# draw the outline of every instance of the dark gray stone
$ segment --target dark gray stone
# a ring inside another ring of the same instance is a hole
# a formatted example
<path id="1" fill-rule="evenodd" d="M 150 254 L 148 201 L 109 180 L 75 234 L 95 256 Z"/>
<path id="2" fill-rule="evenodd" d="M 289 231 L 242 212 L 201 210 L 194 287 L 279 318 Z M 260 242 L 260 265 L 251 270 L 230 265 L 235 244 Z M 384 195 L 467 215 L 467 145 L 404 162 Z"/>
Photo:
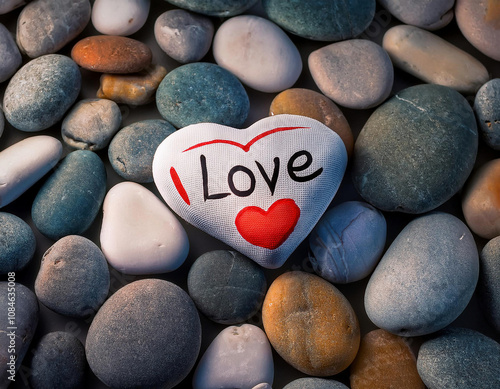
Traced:
<path id="1" fill-rule="evenodd" d="M 236 15 L 242 13 L 257 3 L 258 0 L 165 0 L 168 2 L 179 7 L 202 14 L 213 16 L 227 17 Z"/>
<path id="2" fill-rule="evenodd" d="M 478 293 L 480 297 L 479 301 L 482 306 L 484 314 L 489 322 L 496 331 L 500 334 L 500 236 L 491 240 L 485 245 L 480 254 L 480 274 L 478 286 Z"/>
<path id="3" fill-rule="evenodd" d="M 22 219 L 10 213 L 0 212 L 0 274 L 5 274 L 23 269 L 32 259 L 36 249 L 36 238 L 30 226 Z"/>
<path id="4" fill-rule="evenodd" d="M 321 378 L 308 377 L 304 378 L 297 379 L 287 384 L 283 389 L 348 389 L 348 387 L 340 382 Z"/>
<path id="5" fill-rule="evenodd" d="M 500 77 L 489 81 L 480 88 L 477 93 L 474 102 L 474 110 L 476 114 L 480 132 L 482 138 L 488 146 L 496 150 L 500 150 Z"/>
<path id="6" fill-rule="evenodd" d="M 9 79 L 17 70 L 21 65 L 22 61 L 22 57 L 16 44 L 10 32 L 4 25 L 0 23 L 0 58 L 2 59 L 0 62 L 0 83 L 1 83 Z M 0 128 L 0 136 L 1 134 L 1 126 Z"/>

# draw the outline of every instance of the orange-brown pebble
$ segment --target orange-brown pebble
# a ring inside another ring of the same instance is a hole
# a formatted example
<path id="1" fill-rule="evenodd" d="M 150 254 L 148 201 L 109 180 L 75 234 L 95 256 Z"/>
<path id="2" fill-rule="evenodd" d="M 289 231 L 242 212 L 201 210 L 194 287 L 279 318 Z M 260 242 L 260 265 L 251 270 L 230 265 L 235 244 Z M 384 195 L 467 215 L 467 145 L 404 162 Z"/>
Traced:
<path id="1" fill-rule="evenodd" d="M 292 271 L 280 275 L 271 285 L 267 293 L 263 304 L 262 317 L 264 329 L 272 345 L 281 357 L 296 369 L 306 374 L 317 376 L 328 376 L 336 374 L 346 369 L 354 359 L 358 350 L 360 339 L 360 333 L 358 321 L 355 313 L 348 301 L 339 290 L 330 283 L 318 276 L 300 271 Z"/>
<path id="2" fill-rule="evenodd" d="M 322 94 L 313 90 L 300 88 L 292 88 L 279 93 L 273 100 L 271 104 L 269 113 L 270 115 L 287 114 L 291 114 L 304 116 L 312 118 L 321 122 L 337 133 L 341 138 L 346 148 L 349 158 L 352 154 L 354 139 L 350 126 L 342 112 L 334 102 Z"/>
<path id="3" fill-rule="evenodd" d="M 140 105 L 146 104 L 150 102 L 154 99 L 157 88 L 168 72 L 163 66 L 153 64 L 141 72 L 128 75 L 103 74 L 100 79 L 100 87 L 97 93 L 97 97 L 100 98 L 112 100 L 119 104 Z"/>
<path id="4" fill-rule="evenodd" d="M 85 38 L 76 43 L 72 49 L 71 56 L 74 61 L 83 68 L 96 72 L 125 74 L 138 72 L 144 69 L 151 64 L 152 58 L 152 53 L 149 47 L 145 44 L 137 40 L 120 36 L 99 35 Z"/>
<path id="5" fill-rule="evenodd" d="M 350 383 L 351 389 L 371 389 L 375 388 L 394 389 L 426 389 L 418 373 L 416 363 L 416 359 L 407 342 L 404 338 L 392 334 L 382 329 L 378 329 L 368 333 L 362 338 L 360 347 L 356 358 L 350 368 Z"/>

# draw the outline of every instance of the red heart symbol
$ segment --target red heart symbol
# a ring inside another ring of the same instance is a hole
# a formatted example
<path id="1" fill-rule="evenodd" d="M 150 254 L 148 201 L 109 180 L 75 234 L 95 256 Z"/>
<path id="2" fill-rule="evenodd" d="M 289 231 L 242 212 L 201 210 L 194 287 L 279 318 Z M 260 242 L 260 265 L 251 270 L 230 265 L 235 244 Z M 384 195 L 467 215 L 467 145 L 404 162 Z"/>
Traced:
<path id="1" fill-rule="evenodd" d="M 289 236 L 293 231 L 300 217 L 300 209 L 293 199 L 280 199 L 273 203 L 267 211 L 255 206 L 244 207 L 236 216 L 235 223 L 237 230 L 244 239 L 253 245 L 273 250 L 277 248 L 286 241 Z"/>

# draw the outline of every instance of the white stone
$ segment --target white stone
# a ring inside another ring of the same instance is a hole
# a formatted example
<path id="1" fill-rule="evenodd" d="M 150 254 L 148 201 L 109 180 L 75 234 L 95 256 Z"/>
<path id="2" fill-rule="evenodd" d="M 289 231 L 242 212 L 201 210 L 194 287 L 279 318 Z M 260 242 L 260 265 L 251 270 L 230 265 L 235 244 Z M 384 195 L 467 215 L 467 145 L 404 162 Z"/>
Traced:
<path id="1" fill-rule="evenodd" d="M 206 350 L 197 367 L 193 379 L 193 389 L 228 388 L 251 389 L 255 387 L 260 388 L 270 388 L 274 378 L 274 370 L 271 347 L 266 335 L 260 328 L 250 324 L 244 324 L 240 326 L 230 326 L 221 331 Z"/>
<path id="2" fill-rule="evenodd" d="M 144 26 L 148 17 L 150 8 L 150 0 L 96 0 L 93 6 L 91 18 L 93 24 L 97 31 L 103 34 L 112 35 L 128 36 L 136 32 Z"/>
<path id="3" fill-rule="evenodd" d="M 184 229 L 173 213 L 150 191 L 141 185 L 133 182 L 122 182 L 110 189 L 105 198 L 103 206 L 103 218 L 100 238 L 101 248 L 107 260 L 114 268 L 123 273 L 136 275 L 165 273 L 177 269 L 185 260 L 189 251 L 189 243 L 187 235 Z"/>

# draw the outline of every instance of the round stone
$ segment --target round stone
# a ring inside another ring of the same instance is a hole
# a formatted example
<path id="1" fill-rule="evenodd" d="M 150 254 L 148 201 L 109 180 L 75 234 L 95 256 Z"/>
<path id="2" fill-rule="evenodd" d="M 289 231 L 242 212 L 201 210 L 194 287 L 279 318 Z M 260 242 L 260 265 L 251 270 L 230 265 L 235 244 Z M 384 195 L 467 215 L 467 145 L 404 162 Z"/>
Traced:
<path id="1" fill-rule="evenodd" d="M 482 306 L 484 314 L 492 327 L 498 332 L 500 332 L 500 237 L 497 237 L 487 242 L 480 254 L 480 274 L 478 288 L 478 293 L 480 297 L 479 301 Z"/>
<path id="2" fill-rule="evenodd" d="M 0 63 L 0 83 L 1 83 L 9 79 L 17 70 L 21 66 L 22 62 L 22 58 L 18 48 L 10 32 L 4 25 L 0 23 L 0 57 L 2 60 Z M 2 127 L 0 124 L 0 137 Z"/>
<path id="3" fill-rule="evenodd" d="M 256 4 L 258 0 L 165 0 L 168 2 L 181 8 L 189 10 L 194 12 L 211 16 L 228 17 L 242 13 Z"/>
<path id="4" fill-rule="evenodd" d="M 500 77 L 486 82 L 478 91 L 475 97 L 474 104 L 474 110 L 477 117 L 480 133 L 483 139 L 487 145 L 495 150 L 500 150 Z"/>
<path id="5" fill-rule="evenodd" d="M 135 33 L 143 27 L 148 17 L 150 8 L 150 0 L 96 0 L 93 5 L 91 18 L 93 26 L 102 34 L 111 35 L 127 36 Z"/>
<path id="6" fill-rule="evenodd" d="M 450 23 L 454 15 L 453 9 L 455 0 L 429 0 L 416 2 L 411 0 L 379 0 L 380 5 L 386 9 L 394 16 L 404 23 L 416 26 L 428 30 L 436 30 L 444 27 Z"/>
<path id="7" fill-rule="evenodd" d="M 36 238 L 31 228 L 24 220 L 10 213 L 0 212 L 0 274 L 6 274 L 9 272 L 15 272 L 23 269 L 30 261 L 33 257 L 36 249 Z"/>
<path id="8" fill-rule="evenodd" d="M 283 389 L 348 389 L 347 386 L 337 381 L 327 379 L 311 377 L 304 378 L 300 378 L 293 381 L 287 384 Z"/>

